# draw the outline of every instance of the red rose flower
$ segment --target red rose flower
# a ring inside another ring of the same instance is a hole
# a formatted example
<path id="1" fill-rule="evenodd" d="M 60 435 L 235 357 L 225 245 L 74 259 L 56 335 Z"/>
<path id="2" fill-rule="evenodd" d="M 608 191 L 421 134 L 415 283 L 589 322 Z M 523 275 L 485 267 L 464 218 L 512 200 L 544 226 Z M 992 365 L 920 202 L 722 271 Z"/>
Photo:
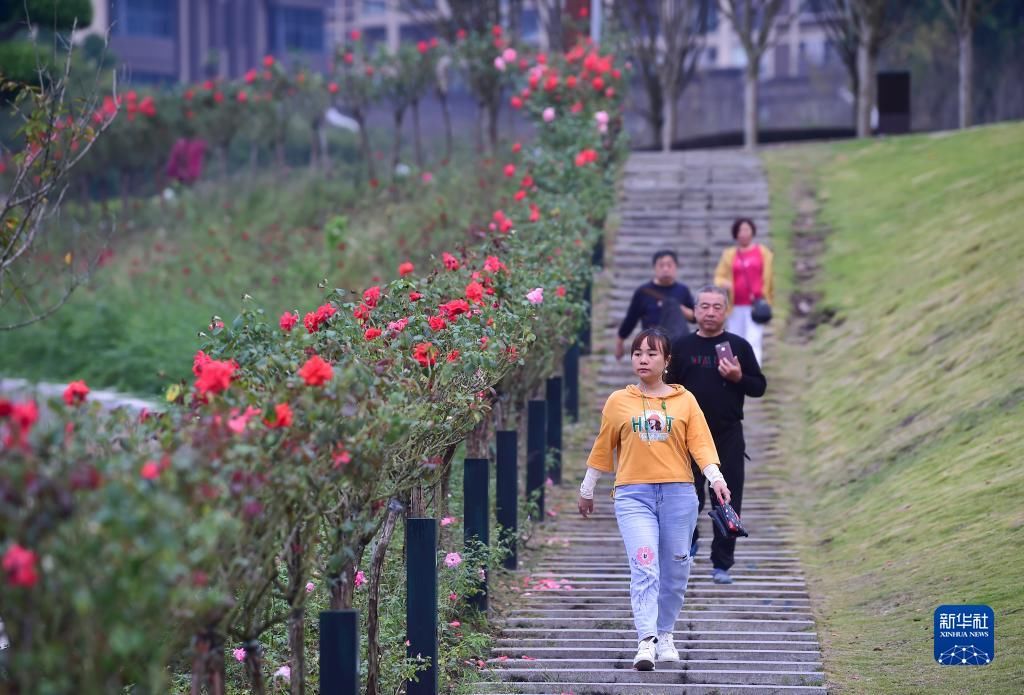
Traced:
<path id="1" fill-rule="evenodd" d="M 305 364 L 301 367 L 298 373 L 303 379 L 306 384 L 312 386 L 321 386 L 332 379 L 333 375 L 333 370 L 330 364 L 317 355 L 314 355 L 307 360 Z"/>
<path id="2" fill-rule="evenodd" d="M 444 265 L 447 270 L 452 271 L 458 270 L 460 264 L 457 258 L 451 254 L 447 252 L 442 252 L 442 260 Z"/>
<path id="3" fill-rule="evenodd" d="M 337 94 L 340 88 L 337 83 L 332 81 L 328 85 L 327 87 L 330 94 Z"/>
<path id="4" fill-rule="evenodd" d="M 517 110 L 521 109 L 523 106 L 523 99 L 519 96 L 513 95 L 510 99 L 510 103 L 511 107 Z"/>
<path id="5" fill-rule="evenodd" d="M 566 295 L 566 289 L 564 286 L 560 285 L 556 288 L 556 296 L 561 297 L 565 297 Z"/>
<path id="6" fill-rule="evenodd" d="M 349 35 L 352 42 L 356 42 L 360 41 L 361 37 L 361 32 L 358 30 L 352 30 Z"/>
<path id="7" fill-rule="evenodd" d="M 447 325 L 444 316 L 439 315 L 435 315 L 428 318 L 428 323 L 431 329 L 436 332 L 444 329 Z"/>
<path id="8" fill-rule="evenodd" d="M 382 333 L 381 329 L 371 327 L 366 329 L 364 333 L 364 340 L 370 341 L 380 336 Z"/>
<path id="9" fill-rule="evenodd" d="M 429 50 L 429 46 L 427 42 L 422 40 L 417 43 L 417 49 L 420 54 L 425 54 Z"/>
<path id="10" fill-rule="evenodd" d="M 456 36 L 457 40 L 463 40 L 467 37 L 467 33 L 465 29 L 458 29 L 456 33 Z"/>
<path id="11" fill-rule="evenodd" d="M 484 293 L 484 288 L 480 283 L 472 282 L 465 287 L 465 295 L 468 300 L 475 303 L 478 303 L 482 301 Z"/>
<path id="12" fill-rule="evenodd" d="M 577 78 L 573 75 L 571 75 L 566 78 L 566 86 L 570 89 L 574 89 L 577 85 Z"/>
<path id="13" fill-rule="evenodd" d="M 2 561 L 2 567 L 9 585 L 30 588 L 38 582 L 38 573 L 36 569 L 37 554 L 15 543 L 9 547 L 4 554 Z"/>
<path id="14" fill-rule="evenodd" d="M 140 476 L 146 480 L 153 480 L 159 477 L 160 473 L 160 468 L 157 462 L 150 460 L 143 465 L 140 470 Z"/>
<path id="15" fill-rule="evenodd" d="M 284 312 L 279 319 L 279 325 L 282 330 L 289 333 L 296 324 L 297 324 L 299 317 L 297 312 Z"/>
<path id="16" fill-rule="evenodd" d="M 90 390 L 83 379 L 69 383 L 63 394 L 63 399 L 68 406 L 79 404 L 84 402 Z"/>
<path id="17" fill-rule="evenodd" d="M 515 164 L 506 164 L 503 170 L 505 177 L 510 178 L 514 177 L 516 172 Z"/>
<path id="18" fill-rule="evenodd" d="M 228 388 L 234 375 L 238 368 L 237 364 L 232 361 L 220 361 L 212 359 L 202 366 L 200 373 L 195 381 L 195 387 L 200 394 L 205 396 L 210 393 L 220 393 Z"/>
<path id="19" fill-rule="evenodd" d="M 446 362 L 456 362 L 460 356 L 460 352 L 457 350 L 451 350 L 446 357 Z"/>
<path id="20" fill-rule="evenodd" d="M 455 319 L 456 317 L 469 311 L 470 307 L 467 301 L 462 299 L 458 299 L 447 302 L 439 307 L 439 308 L 449 321 Z"/>
<path id="21" fill-rule="evenodd" d="M 501 270 L 508 270 L 504 263 L 503 263 L 495 256 L 488 256 L 484 265 L 484 270 L 491 273 L 496 273 Z"/>
<path id="22" fill-rule="evenodd" d="M 411 262 L 402 262 L 398 267 L 398 272 L 400 276 L 404 277 L 414 272 L 415 268 Z"/>
<path id="23" fill-rule="evenodd" d="M 541 216 L 539 208 L 536 204 L 531 203 L 529 207 L 530 211 L 529 218 L 529 222 L 534 223 L 539 221 Z"/>
<path id="24" fill-rule="evenodd" d="M 520 142 L 517 142 L 513 144 L 511 149 L 513 153 L 518 153 L 522 150 L 522 146 Z"/>
<path id="25" fill-rule="evenodd" d="M 412 291 L 408 296 L 410 301 L 414 302 L 418 301 L 422 298 L 422 294 L 418 292 Z"/>
<path id="26" fill-rule="evenodd" d="M 370 309 L 377 307 L 381 294 L 381 288 L 378 286 L 373 286 L 363 292 L 363 300 Z"/>
<path id="27" fill-rule="evenodd" d="M 370 307 L 363 303 L 362 303 L 353 310 L 353 317 L 362 323 L 369 319 L 371 310 Z"/>
<path id="28" fill-rule="evenodd" d="M 519 189 L 514 195 L 514 200 L 518 202 L 523 200 L 527 195 L 527 191 Z"/>
<path id="29" fill-rule="evenodd" d="M 263 59 L 263 63 L 264 67 L 269 68 L 273 66 L 275 62 L 274 56 L 270 55 L 266 55 Z"/>
<path id="30" fill-rule="evenodd" d="M 424 342 L 416 345 L 413 351 L 413 358 L 419 363 L 421 367 L 428 367 L 436 364 L 436 348 L 429 342 Z"/>
<path id="31" fill-rule="evenodd" d="M 288 403 L 276 404 L 274 410 L 274 419 L 272 422 L 268 420 L 264 420 L 265 424 L 271 429 L 284 428 L 290 427 L 293 423 L 294 419 L 293 411 Z"/>

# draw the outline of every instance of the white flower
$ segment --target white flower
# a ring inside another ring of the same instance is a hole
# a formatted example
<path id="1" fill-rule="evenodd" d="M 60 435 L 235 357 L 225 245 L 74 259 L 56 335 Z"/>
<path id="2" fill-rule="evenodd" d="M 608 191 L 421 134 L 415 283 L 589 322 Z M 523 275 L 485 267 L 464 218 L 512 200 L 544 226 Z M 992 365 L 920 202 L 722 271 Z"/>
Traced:
<path id="1" fill-rule="evenodd" d="M 290 682 L 290 667 L 287 665 L 282 666 L 274 672 L 273 677 L 276 678 L 280 677 L 286 682 Z"/>

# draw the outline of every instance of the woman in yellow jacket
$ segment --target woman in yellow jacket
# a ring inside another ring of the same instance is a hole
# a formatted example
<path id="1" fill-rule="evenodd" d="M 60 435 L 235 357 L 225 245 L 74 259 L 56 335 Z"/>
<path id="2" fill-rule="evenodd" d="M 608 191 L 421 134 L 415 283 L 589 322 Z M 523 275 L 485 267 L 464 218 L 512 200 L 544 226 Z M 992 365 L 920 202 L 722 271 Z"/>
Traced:
<path id="1" fill-rule="evenodd" d="M 587 462 L 587 472 L 580 489 L 579 510 L 585 519 L 594 509 L 594 488 L 601 475 L 615 470 L 614 509 L 631 570 L 630 589 L 632 610 L 639 641 L 633 667 L 641 672 L 654 670 L 656 661 L 679 661 L 679 654 L 673 643 L 673 628 L 683 604 L 691 563 L 689 548 L 699 509 L 690 462 L 691 454 L 723 504 L 732 498 L 720 470 L 718 456 L 704 415 L 692 394 L 680 385 L 667 385 L 663 379 L 672 352 L 669 337 L 659 329 L 647 329 L 638 334 L 632 343 L 632 364 L 639 381 L 613 393 L 604 406 L 600 430 Z"/>
<path id="2" fill-rule="evenodd" d="M 751 317 L 752 305 L 756 299 L 762 298 L 771 303 L 773 298 L 772 266 L 773 254 L 768 248 L 753 242 L 757 232 L 753 219 L 740 218 L 733 223 L 731 232 L 737 244 L 724 250 L 715 271 L 714 284 L 729 290 L 731 310 L 725 327 L 728 332 L 741 336 L 749 342 L 759 365 L 763 363 L 762 357 L 763 325 L 754 322 Z"/>

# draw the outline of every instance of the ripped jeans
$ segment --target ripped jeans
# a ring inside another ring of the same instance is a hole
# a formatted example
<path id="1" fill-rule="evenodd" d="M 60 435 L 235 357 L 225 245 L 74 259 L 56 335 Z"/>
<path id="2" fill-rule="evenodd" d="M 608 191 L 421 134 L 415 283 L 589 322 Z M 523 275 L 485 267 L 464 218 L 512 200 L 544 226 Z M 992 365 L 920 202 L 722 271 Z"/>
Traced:
<path id="1" fill-rule="evenodd" d="M 630 591 L 632 610 L 639 640 L 662 633 L 671 633 L 683 604 L 692 561 L 688 554 L 698 512 L 698 504 L 694 486 L 690 483 L 624 484 L 615 488 L 614 506 L 619 529 L 622 536 L 631 570 Z"/>

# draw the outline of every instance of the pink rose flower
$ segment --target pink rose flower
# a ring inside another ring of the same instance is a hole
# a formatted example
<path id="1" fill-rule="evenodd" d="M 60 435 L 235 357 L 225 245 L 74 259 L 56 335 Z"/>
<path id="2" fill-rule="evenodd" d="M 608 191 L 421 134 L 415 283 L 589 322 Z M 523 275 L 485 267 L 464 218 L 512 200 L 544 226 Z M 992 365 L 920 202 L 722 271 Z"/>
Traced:
<path id="1" fill-rule="evenodd" d="M 527 293 L 526 297 L 530 303 L 535 305 L 543 303 L 544 299 L 543 292 L 543 288 L 538 287 L 528 293 Z"/>
<path id="2" fill-rule="evenodd" d="M 462 559 L 460 554 L 456 552 L 452 552 L 447 554 L 444 561 L 446 566 L 450 568 L 456 567 L 462 563 Z"/>
<path id="3" fill-rule="evenodd" d="M 543 120 L 548 123 L 552 122 L 555 118 L 555 109 L 552 107 L 548 107 L 543 110 L 542 115 Z"/>

